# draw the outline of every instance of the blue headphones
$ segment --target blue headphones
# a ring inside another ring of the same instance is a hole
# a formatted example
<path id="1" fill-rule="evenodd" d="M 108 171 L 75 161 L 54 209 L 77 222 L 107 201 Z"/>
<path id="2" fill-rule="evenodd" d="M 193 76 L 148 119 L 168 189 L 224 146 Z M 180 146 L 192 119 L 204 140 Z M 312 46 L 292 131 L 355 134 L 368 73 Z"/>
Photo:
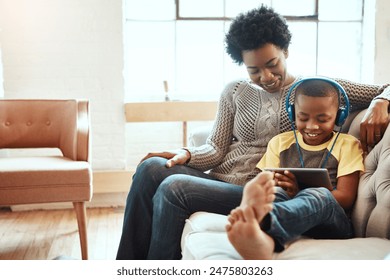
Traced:
<path id="1" fill-rule="evenodd" d="M 339 107 L 336 118 L 335 123 L 339 127 L 343 125 L 347 118 L 349 114 L 350 106 L 348 97 L 343 87 L 337 82 L 331 79 L 324 77 L 307 77 L 309 78 L 304 78 L 294 83 L 289 90 L 285 101 L 286 109 L 288 117 L 293 124 L 295 120 L 295 113 L 294 102 L 290 102 L 290 97 L 295 88 L 301 84 L 307 81 L 318 80 L 327 82 L 337 88 L 339 93 L 338 98 L 340 103 L 341 99 L 340 96 L 342 96 L 346 105 L 342 107 L 339 103 Z"/>

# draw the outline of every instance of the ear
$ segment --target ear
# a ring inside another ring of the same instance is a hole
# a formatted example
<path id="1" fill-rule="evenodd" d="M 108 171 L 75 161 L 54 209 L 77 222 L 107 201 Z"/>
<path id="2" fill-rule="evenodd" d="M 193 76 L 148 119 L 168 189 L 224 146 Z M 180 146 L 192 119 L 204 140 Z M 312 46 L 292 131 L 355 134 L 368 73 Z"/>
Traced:
<path id="1" fill-rule="evenodd" d="M 288 58 L 289 54 L 289 50 L 287 49 L 283 50 L 283 51 L 285 58 Z"/>

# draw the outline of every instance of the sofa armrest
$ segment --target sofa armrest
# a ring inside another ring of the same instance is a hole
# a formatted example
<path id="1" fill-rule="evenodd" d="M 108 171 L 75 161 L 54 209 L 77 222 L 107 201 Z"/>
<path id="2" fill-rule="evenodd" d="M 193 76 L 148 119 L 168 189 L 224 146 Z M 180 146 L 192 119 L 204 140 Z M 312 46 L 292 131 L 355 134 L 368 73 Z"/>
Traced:
<path id="1" fill-rule="evenodd" d="M 188 142 L 189 146 L 196 147 L 200 146 L 206 143 L 206 141 L 211 132 L 212 128 L 212 125 L 208 126 L 203 126 L 196 128 L 191 131 L 189 135 Z"/>
<path id="2" fill-rule="evenodd" d="M 390 239 L 390 127 L 388 127 L 382 139 L 372 150 L 365 159 L 365 171 L 360 179 L 357 199 L 354 208 L 352 217 L 356 235 L 363 237 L 380 237 Z"/>

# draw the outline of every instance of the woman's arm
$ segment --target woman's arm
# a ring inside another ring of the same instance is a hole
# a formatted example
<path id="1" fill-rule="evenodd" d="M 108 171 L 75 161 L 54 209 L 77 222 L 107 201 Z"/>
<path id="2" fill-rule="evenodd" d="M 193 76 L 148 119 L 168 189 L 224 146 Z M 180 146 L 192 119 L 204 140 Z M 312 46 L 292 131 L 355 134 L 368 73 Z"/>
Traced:
<path id="1" fill-rule="evenodd" d="M 360 139 L 364 153 L 367 154 L 368 152 L 368 147 L 374 147 L 382 138 L 387 127 L 389 123 L 389 101 L 385 99 L 374 99 L 371 103 L 366 113 L 361 122 L 360 127 Z"/>
<path id="2" fill-rule="evenodd" d="M 233 106 L 233 92 L 237 89 L 238 85 L 244 81 L 237 82 L 237 81 L 227 85 L 221 95 L 221 97 L 218 103 L 218 109 L 215 121 L 210 135 L 207 139 L 206 144 L 198 147 L 189 147 L 187 148 L 191 156 L 191 158 L 188 165 L 199 170 L 203 170 L 205 171 L 213 168 L 220 164 L 227 153 L 232 142 L 233 136 L 233 131 L 235 114 Z"/>
<path id="3" fill-rule="evenodd" d="M 198 147 L 188 147 L 180 149 L 160 152 L 156 152 L 148 153 L 141 161 L 154 156 L 162 157 L 167 159 L 166 166 L 171 167 L 178 164 L 187 164 L 191 167 L 204 171 L 214 168 L 222 161 L 229 149 L 233 136 L 234 117 L 233 96 L 240 84 L 247 83 L 244 81 L 236 81 L 228 84 L 222 93 L 219 101 L 217 114 L 212 131 L 205 144 Z"/>
<path id="4" fill-rule="evenodd" d="M 357 83 L 340 79 L 336 79 L 343 87 L 348 95 L 352 111 L 368 108 L 366 113 L 361 122 L 360 133 L 360 138 L 363 150 L 366 154 L 368 152 L 368 148 L 373 146 L 380 141 L 389 122 L 390 84 L 382 85 L 373 85 Z"/>

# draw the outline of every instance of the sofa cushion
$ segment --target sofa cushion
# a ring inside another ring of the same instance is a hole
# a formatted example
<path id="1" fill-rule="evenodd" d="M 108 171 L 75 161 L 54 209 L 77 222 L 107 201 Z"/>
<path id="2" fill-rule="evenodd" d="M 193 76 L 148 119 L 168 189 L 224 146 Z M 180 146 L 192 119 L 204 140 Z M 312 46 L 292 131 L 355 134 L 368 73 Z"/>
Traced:
<path id="1" fill-rule="evenodd" d="M 286 260 L 291 259 L 314 260 L 372 260 L 384 259 L 390 252 L 390 240 L 374 237 L 369 238 L 356 238 L 344 240 L 335 240 L 327 239 L 317 240 L 306 238 L 302 238 L 292 242 L 288 246 L 285 250 L 279 253 L 274 253 L 274 259 Z M 224 230 L 227 221 L 226 216 L 211 213 L 197 212 L 187 220 L 182 242 L 182 251 L 183 259 L 190 260 L 198 259 L 211 260 L 215 260 L 230 259 L 234 260 L 242 259 L 230 243 Z"/>
<path id="2" fill-rule="evenodd" d="M 225 230 L 225 226 L 227 222 L 227 216 L 211 213 L 199 211 L 191 215 L 189 219 L 186 220 L 185 226 L 183 230 L 181 242 L 181 248 L 184 248 L 186 240 L 185 239 L 187 235 L 192 232 L 212 231 L 215 232 L 222 232 Z"/>
<path id="3" fill-rule="evenodd" d="M 186 260 L 221 260 L 226 259 L 237 260 L 242 259 L 240 255 L 236 251 L 228 240 L 226 232 L 200 231 L 195 232 L 191 232 L 185 236 L 184 245 L 182 252 L 182 258 Z"/>
<path id="4" fill-rule="evenodd" d="M 291 243 L 287 249 L 280 253 L 276 254 L 276 259 L 282 259 L 287 260 L 291 259 L 312 260 L 380 260 L 385 258 L 390 252 L 390 240 L 374 237 L 369 238 L 354 238 L 345 240 L 335 239 L 305 239 L 303 238 Z"/>

